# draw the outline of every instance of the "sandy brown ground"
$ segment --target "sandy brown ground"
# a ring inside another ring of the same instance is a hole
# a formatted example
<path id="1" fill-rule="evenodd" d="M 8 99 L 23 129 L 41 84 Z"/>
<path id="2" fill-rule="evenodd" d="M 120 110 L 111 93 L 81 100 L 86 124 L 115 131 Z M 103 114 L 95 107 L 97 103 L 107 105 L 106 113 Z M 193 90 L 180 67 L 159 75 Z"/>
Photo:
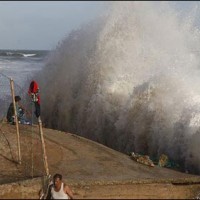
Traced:
<path id="1" fill-rule="evenodd" d="M 136 162 L 126 155 L 84 138 L 72 134 L 50 129 L 43 129 L 45 138 L 46 148 L 50 174 L 61 173 L 64 179 L 71 187 L 74 193 L 74 198 L 194 198 L 200 191 L 200 176 L 191 175 L 179 172 L 169 169 L 156 166 L 150 167 Z M 22 159 L 22 165 L 17 164 L 17 148 L 16 131 L 15 126 L 2 123 L 0 133 L 0 170 L 1 168 L 0 178 L 0 198 L 38 198 L 37 193 L 42 185 L 41 178 L 34 178 L 39 177 L 45 174 L 43 163 L 41 144 L 38 126 L 20 125 L 20 140 Z M 12 183 L 20 180 L 21 182 Z M 21 180 L 30 179 L 26 181 Z"/>

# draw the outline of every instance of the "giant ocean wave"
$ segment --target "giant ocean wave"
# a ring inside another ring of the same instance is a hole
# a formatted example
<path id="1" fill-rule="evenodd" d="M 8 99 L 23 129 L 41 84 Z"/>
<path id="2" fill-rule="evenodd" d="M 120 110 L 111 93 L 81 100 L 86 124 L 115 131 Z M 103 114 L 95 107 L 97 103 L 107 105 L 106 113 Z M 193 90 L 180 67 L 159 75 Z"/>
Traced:
<path id="1" fill-rule="evenodd" d="M 184 169 L 194 173 L 200 173 L 200 157 L 199 153 L 200 135 L 200 56 L 199 51 L 200 33 L 198 28 L 195 24 L 194 10 L 184 18 L 166 2 L 158 2 L 155 7 L 155 2 L 113 2 L 106 13 L 102 16 L 74 31 L 59 44 L 49 57 L 45 67 L 36 78 L 40 84 L 42 103 L 42 118 L 47 127 L 69 131 L 94 140 L 115 149 L 126 153 L 132 151 L 147 154 L 153 157 L 157 157 L 163 153 L 182 165 Z"/>

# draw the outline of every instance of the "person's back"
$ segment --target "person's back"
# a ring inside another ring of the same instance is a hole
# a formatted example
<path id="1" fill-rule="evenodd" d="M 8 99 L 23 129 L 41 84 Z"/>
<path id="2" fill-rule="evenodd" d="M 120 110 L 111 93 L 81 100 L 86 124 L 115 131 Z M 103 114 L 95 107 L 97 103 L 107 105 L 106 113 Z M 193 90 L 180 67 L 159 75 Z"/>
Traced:
<path id="1" fill-rule="evenodd" d="M 32 124 L 26 119 L 24 110 L 23 107 L 18 103 L 21 101 L 21 97 L 19 96 L 15 96 L 15 101 L 16 109 L 18 120 L 19 123 L 24 124 Z M 12 124 L 15 124 L 14 108 L 14 104 L 12 103 L 11 102 L 7 112 L 7 121 Z"/>
<path id="2" fill-rule="evenodd" d="M 14 123 L 14 107 L 13 103 L 10 103 L 7 113 L 7 121 L 10 123 Z"/>

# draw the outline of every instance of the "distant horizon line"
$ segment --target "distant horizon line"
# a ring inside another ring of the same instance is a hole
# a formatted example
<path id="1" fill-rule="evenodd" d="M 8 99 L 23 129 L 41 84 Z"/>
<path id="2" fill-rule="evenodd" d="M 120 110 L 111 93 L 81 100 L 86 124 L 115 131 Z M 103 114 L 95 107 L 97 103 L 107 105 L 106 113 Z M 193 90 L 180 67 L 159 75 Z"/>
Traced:
<path id="1" fill-rule="evenodd" d="M 6 51 L 7 50 L 20 51 L 51 51 L 51 49 L 11 49 L 7 48 L 9 49 L 0 49 L 1 50 Z"/>

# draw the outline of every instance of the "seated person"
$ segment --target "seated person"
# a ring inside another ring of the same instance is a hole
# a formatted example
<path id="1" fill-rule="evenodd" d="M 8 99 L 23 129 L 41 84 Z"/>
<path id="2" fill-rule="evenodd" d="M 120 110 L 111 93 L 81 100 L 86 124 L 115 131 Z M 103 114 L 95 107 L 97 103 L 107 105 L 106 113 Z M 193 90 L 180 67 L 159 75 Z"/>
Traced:
<path id="1" fill-rule="evenodd" d="M 21 101 L 21 97 L 19 96 L 15 96 L 16 110 L 17 112 L 18 122 L 22 124 L 32 124 L 26 119 L 24 109 L 19 103 Z M 15 124 L 14 109 L 13 103 L 10 103 L 7 113 L 7 121 L 11 124 Z"/>

